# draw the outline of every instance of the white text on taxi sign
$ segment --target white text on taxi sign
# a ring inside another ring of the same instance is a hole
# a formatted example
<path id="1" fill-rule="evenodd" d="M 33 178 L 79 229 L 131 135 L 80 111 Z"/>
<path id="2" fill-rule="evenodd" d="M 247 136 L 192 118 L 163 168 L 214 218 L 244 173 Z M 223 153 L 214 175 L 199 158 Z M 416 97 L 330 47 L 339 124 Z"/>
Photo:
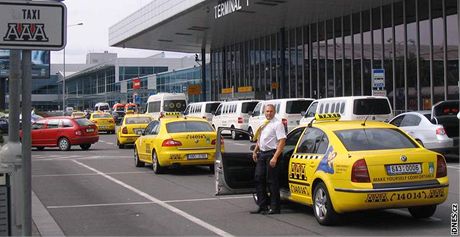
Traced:
<path id="1" fill-rule="evenodd" d="M 0 0 L 0 48 L 5 49 L 56 50 L 60 50 L 64 48 L 66 43 L 66 6 L 62 3 L 51 1 L 6 1 Z"/>

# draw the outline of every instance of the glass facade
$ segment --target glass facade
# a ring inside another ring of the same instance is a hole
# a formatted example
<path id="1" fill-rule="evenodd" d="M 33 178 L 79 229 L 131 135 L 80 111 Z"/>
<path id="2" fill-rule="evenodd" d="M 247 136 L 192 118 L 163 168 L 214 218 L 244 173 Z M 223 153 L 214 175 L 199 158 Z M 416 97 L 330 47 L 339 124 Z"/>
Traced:
<path id="1" fill-rule="evenodd" d="M 459 79 L 458 46 L 459 42 L 457 0 L 404 0 L 362 11 L 288 29 L 282 29 L 277 33 L 219 48 L 211 47 L 211 76 L 212 100 L 219 100 L 238 88 L 250 86 L 256 99 L 301 97 L 310 98 L 318 98 L 372 94 L 372 69 L 385 69 L 385 91 L 391 102 L 396 114 L 403 111 L 430 109 L 433 104 L 439 101 L 459 98 L 459 89 L 457 84 Z"/>

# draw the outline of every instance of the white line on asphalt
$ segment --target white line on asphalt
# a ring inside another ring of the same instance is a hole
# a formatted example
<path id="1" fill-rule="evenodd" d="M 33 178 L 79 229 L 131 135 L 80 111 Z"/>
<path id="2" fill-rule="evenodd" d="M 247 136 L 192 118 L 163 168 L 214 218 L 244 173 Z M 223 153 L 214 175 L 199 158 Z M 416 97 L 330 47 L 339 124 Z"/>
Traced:
<path id="1" fill-rule="evenodd" d="M 185 218 L 221 236 L 231 236 L 231 234 L 198 218 L 187 213 L 160 200 L 152 196 L 133 187 L 104 173 L 98 170 L 84 164 L 76 160 L 72 160 L 77 164 L 99 174 L 104 177 L 128 189 L 149 200 L 156 203 L 161 206 L 171 211 L 172 212 L 184 217 Z"/>
<path id="2" fill-rule="evenodd" d="M 451 166 L 449 165 L 446 167 L 459 170 L 460 168 L 459 166 Z"/>
<path id="3" fill-rule="evenodd" d="M 135 205 L 154 204 L 158 204 L 158 202 L 131 202 L 127 203 L 116 203 L 94 204 L 89 204 L 75 205 L 53 206 L 47 206 L 48 209 L 72 208 L 91 207 L 113 206 L 130 205 Z M 175 203 L 190 202 L 211 201 L 222 200 L 237 199 L 241 199 L 252 198 L 252 196 L 237 196 L 233 197 L 226 197 L 212 198 L 190 199 L 178 200 L 174 200 L 162 201 L 165 203 Z M 95 175 L 100 175 L 98 174 L 92 174 Z"/>
<path id="4" fill-rule="evenodd" d="M 38 177 L 36 178 L 45 177 L 58 177 L 77 176 L 83 176 L 100 175 L 96 173 L 81 173 L 79 174 L 58 174 L 40 175 L 34 175 L 31 177 Z M 139 171 L 135 172 L 115 172 L 105 173 L 108 175 L 112 175 L 129 174 L 150 174 L 153 172 L 146 172 L 148 171 L 142 172 L 143 171 Z"/>
<path id="5" fill-rule="evenodd" d="M 65 236 L 63 232 L 59 226 L 54 219 L 43 205 L 34 192 L 32 190 L 32 218 L 41 236 Z"/>
<path id="6" fill-rule="evenodd" d="M 114 159 L 129 159 L 132 157 L 128 156 L 112 156 L 108 157 L 102 156 L 89 156 L 87 157 L 75 158 L 69 157 L 51 158 L 46 158 L 36 159 L 33 161 L 46 161 L 65 160 L 90 160 L 95 159 L 99 160 Z"/>

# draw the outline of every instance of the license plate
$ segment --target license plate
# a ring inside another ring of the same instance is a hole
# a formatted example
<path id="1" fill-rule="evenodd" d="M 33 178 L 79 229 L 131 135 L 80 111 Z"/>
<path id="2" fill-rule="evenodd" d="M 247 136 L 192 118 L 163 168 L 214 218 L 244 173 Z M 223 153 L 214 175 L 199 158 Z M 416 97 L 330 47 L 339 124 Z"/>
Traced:
<path id="1" fill-rule="evenodd" d="M 412 174 L 418 174 L 422 173 L 422 169 L 421 164 L 417 163 L 413 164 L 404 164 L 392 165 L 388 165 L 386 166 L 387 174 L 390 175 Z"/>
<path id="2" fill-rule="evenodd" d="M 144 129 L 134 129 L 134 132 L 138 135 L 142 135 L 142 134 L 144 131 Z"/>
<path id="3" fill-rule="evenodd" d="M 187 157 L 187 159 L 191 160 L 196 159 L 207 159 L 207 154 L 188 154 Z"/>
<path id="4" fill-rule="evenodd" d="M 89 132 L 94 132 L 94 129 L 92 128 L 88 128 L 90 129 L 86 129 L 86 132 L 91 133 Z"/>
<path id="5" fill-rule="evenodd" d="M 106 126 L 99 126 L 100 129 L 106 129 Z"/>

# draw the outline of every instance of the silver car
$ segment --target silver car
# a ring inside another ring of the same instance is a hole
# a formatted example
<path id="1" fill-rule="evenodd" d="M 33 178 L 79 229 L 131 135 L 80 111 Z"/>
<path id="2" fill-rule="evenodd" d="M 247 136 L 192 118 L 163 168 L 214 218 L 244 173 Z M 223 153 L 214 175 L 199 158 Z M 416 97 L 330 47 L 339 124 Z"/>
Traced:
<path id="1" fill-rule="evenodd" d="M 403 130 L 419 142 L 423 146 L 426 148 L 443 154 L 452 153 L 454 149 L 454 144 L 453 139 L 448 137 L 444 128 L 440 123 L 439 125 L 436 119 L 431 119 L 431 111 L 416 111 L 414 112 L 408 112 L 400 114 L 392 119 L 389 123 L 394 125 L 398 127 Z"/>

